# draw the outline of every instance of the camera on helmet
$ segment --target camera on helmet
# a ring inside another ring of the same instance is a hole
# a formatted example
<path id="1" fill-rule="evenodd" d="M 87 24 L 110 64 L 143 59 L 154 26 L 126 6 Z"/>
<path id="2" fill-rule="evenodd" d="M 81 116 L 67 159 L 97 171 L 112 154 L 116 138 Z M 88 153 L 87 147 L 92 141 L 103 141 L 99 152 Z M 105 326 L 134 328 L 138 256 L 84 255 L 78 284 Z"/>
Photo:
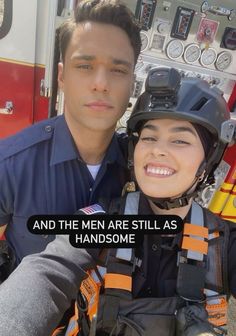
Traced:
<path id="1" fill-rule="evenodd" d="M 180 73 L 176 70 L 172 68 L 159 68 L 151 69 L 146 80 L 145 87 L 146 92 L 150 93 L 152 98 L 151 99 L 151 103 L 152 107 L 162 106 L 169 107 L 175 105 L 177 102 L 177 96 L 181 81 L 181 77 Z"/>

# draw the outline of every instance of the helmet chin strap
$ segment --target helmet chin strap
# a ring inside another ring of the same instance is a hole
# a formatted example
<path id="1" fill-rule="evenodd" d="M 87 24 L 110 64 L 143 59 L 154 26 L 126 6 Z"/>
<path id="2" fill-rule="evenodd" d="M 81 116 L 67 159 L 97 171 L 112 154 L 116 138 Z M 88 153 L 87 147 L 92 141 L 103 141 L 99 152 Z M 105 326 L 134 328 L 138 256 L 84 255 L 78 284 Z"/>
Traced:
<path id="1" fill-rule="evenodd" d="M 175 198 L 159 198 L 151 197 L 145 194 L 144 194 L 147 199 L 151 200 L 155 205 L 161 209 L 170 210 L 170 209 L 183 207 L 188 205 L 190 199 L 196 197 L 200 188 L 200 184 L 204 178 L 203 174 L 205 170 L 206 165 L 206 161 L 204 160 L 200 165 L 197 172 L 196 173 L 194 180 L 190 187 L 180 196 Z M 195 190 L 191 191 L 195 184 L 196 184 Z"/>

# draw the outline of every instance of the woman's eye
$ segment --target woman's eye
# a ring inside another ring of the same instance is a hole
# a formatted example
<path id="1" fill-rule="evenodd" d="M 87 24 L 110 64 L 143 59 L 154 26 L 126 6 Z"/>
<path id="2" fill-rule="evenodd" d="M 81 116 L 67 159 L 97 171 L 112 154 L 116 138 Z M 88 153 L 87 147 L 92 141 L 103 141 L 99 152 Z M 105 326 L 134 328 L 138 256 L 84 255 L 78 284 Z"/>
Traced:
<path id="1" fill-rule="evenodd" d="M 141 140 L 141 141 L 151 143 L 149 142 L 153 142 L 157 141 L 157 139 L 153 137 L 148 136 L 150 137 L 147 136 L 146 137 L 142 137 Z"/>
<path id="2" fill-rule="evenodd" d="M 173 143 L 180 144 L 190 144 L 190 143 L 184 140 L 176 139 L 178 140 L 174 140 Z"/>

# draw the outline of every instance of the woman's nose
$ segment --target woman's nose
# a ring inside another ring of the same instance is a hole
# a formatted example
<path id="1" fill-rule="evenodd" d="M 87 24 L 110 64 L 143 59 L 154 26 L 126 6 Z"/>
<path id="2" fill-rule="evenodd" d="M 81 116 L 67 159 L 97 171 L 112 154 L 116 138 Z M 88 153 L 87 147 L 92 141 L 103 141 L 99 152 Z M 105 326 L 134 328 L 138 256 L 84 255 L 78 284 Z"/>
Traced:
<path id="1" fill-rule="evenodd" d="M 152 152 L 154 156 L 167 156 L 168 154 L 168 146 L 165 141 L 158 140 L 153 146 L 152 148 Z"/>

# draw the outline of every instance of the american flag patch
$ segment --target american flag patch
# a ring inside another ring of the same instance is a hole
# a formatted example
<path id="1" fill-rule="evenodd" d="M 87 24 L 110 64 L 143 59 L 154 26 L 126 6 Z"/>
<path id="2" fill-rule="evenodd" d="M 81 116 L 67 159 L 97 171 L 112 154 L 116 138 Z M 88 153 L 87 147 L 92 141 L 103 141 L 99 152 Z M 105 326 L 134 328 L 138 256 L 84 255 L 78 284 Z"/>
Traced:
<path id="1" fill-rule="evenodd" d="M 93 204 L 93 205 L 80 209 L 80 211 L 87 215 L 91 215 L 99 213 L 105 213 L 105 212 L 102 207 L 98 204 Z"/>

